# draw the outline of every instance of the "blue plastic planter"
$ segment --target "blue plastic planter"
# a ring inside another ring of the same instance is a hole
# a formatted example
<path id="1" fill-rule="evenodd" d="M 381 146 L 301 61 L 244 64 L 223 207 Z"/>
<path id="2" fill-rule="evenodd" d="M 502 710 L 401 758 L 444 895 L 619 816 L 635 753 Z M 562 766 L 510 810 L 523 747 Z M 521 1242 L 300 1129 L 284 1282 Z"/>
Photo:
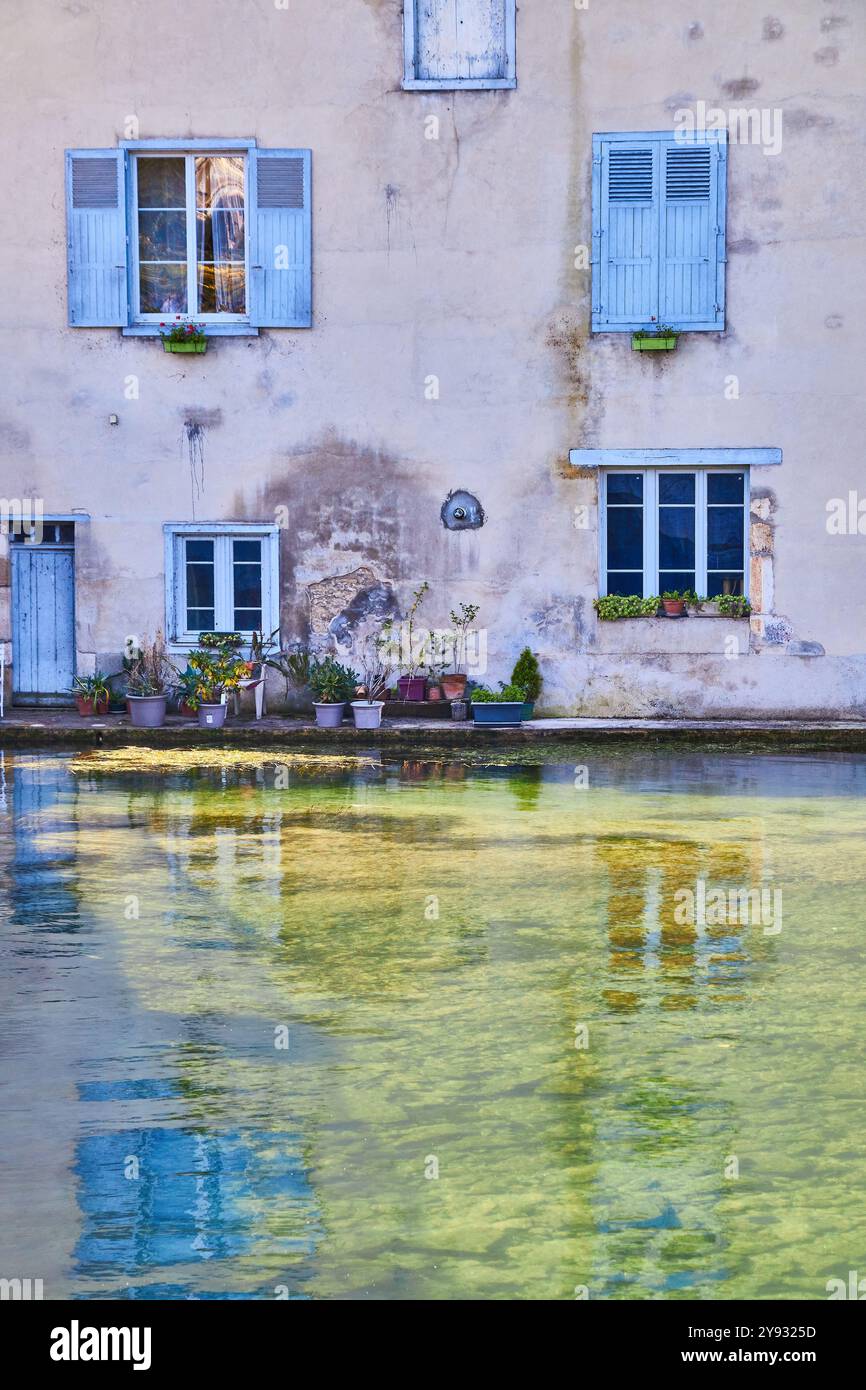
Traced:
<path id="1" fill-rule="evenodd" d="M 510 702 L 501 701 L 476 704 L 472 704 L 474 723 L 481 725 L 510 726 L 520 726 L 523 716 L 523 702 Z"/>

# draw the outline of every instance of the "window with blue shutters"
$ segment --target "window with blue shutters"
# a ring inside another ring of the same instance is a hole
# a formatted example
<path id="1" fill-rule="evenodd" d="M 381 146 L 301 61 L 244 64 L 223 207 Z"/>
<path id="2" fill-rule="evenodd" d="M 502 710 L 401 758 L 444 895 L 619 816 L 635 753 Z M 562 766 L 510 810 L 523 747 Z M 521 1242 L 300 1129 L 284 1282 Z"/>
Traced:
<path id="1" fill-rule="evenodd" d="M 725 258 L 726 131 L 687 134 L 645 132 L 600 134 L 593 137 L 592 329 L 597 332 L 631 332 L 663 324 L 680 332 L 724 329 Z"/>
<path id="2" fill-rule="evenodd" d="M 309 327 L 312 321 L 311 152 L 303 149 L 261 150 L 251 141 L 149 140 L 122 143 L 119 150 L 71 150 L 67 154 L 68 288 L 70 324 L 77 327 L 119 326 L 130 335 L 154 335 L 180 317 L 202 323 L 208 336 L 256 332 L 259 327 Z"/>
<path id="3" fill-rule="evenodd" d="M 410 90 L 515 88 L 516 84 L 515 44 L 516 36 L 516 0 L 404 0 L 404 89 Z"/>

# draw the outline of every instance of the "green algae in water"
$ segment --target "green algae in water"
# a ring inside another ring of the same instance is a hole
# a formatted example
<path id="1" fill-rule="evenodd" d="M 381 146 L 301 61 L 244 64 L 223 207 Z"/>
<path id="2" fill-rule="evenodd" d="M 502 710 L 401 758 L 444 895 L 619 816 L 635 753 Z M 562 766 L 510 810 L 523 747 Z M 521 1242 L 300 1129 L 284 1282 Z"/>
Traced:
<path id="1" fill-rule="evenodd" d="M 2 955 L 11 1000 L 5 1066 L 19 1101 L 5 1121 L 10 1169 L 1 1197 L 7 1264 L 46 1270 L 46 1297 L 571 1298 L 584 1286 L 595 1299 L 817 1298 L 866 1259 L 862 1076 L 863 951 L 859 909 L 866 758 L 829 754 L 812 758 L 647 750 L 585 751 L 579 763 L 473 765 L 465 761 L 254 756 L 223 750 L 114 752 L 7 758 Z M 761 892 L 750 920 L 690 920 L 690 903 L 717 892 Z"/>

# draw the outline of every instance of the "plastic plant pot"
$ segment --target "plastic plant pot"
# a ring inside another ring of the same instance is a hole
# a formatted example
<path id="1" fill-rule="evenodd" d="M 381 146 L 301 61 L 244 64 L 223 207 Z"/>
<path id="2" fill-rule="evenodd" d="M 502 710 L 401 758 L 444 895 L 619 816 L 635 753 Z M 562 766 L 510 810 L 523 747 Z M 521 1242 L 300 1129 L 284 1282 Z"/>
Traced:
<path id="1" fill-rule="evenodd" d="M 524 721 L 533 719 L 534 715 L 534 702 L 530 701 L 525 701 L 522 707 L 523 712 L 521 717 Z"/>
<path id="2" fill-rule="evenodd" d="M 203 703 L 199 705 L 197 713 L 199 726 L 205 728 L 221 728 L 225 724 L 228 708 L 227 704 Z"/>
<path id="3" fill-rule="evenodd" d="M 468 717 L 468 702 L 463 699 L 456 699 L 451 702 L 451 718 L 455 721 L 465 721 Z"/>
<path id="4" fill-rule="evenodd" d="M 171 341 L 167 338 L 163 338 L 164 351 L 171 353 L 204 354 L 207 349 L 207 340 L 191 341 Z"/>
<path id="5" fill-rule="evenodd" d="M 400 677 L 397 682 L 400 699 L 404 701 L 422 702 L 425 700 L 426 682 L 424 678 L 406 677 Z"/>
<path id="6" fill-rule="evenodd" d="M 671 351 L 676 349 L 678 340 L 676 335 L 641 337 L 637 335 L 632 335 L 632 349 L 638 351 Z"/>
<path id="7" fill-rule="evenodd" d="M 369 702 L 363 701 L 352 701 L 351 706 L 356 729 L 374 729 L 380 727 L 384 702 L 380 701 Z"/>
<path id="8" fill-rule="evenodd" d="M 498 701 L 472 704 L 474 722 L 479 725 L 494 726 L 520 726 L 523 716 L 523 702 Z"/>
<path id="9" fill-rule="evenodd" d="M 127 704 L 132 725 L 139 728 L 158 728 L 163 726 L 166 713 L 166 695 L 135 696 L 127 695 Z"/>
<path id="10" fill-rule="evenodd" d="M 317 726 L 325 728 L 339 728 L 342 722 L 344 713 L 344 702 L 334 703 L 321 703 L 315 702 L 314 707 Z"/>

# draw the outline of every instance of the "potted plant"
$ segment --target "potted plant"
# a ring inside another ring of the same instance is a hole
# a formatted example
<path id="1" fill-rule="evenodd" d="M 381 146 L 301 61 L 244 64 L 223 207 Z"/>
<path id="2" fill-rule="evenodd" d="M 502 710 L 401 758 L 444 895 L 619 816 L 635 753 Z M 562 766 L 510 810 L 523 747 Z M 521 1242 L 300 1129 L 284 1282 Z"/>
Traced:
<path id="1" fill-rule="evenodd" d="M 632 335 L 632 349 L 639 351 L 656 350 L 671 351 L 676 349 L 678 338 L 677 331 L 665 325 L 654 325 L 651 329 L 640 329 Z"/>
<path id="2" fill-rule="evenodd" d="M 127 642 L 127 659 L 123 662 L 128 671 L 126 700 L 133 727 L 158 728 L 164 724 L 166 710 L 167 688 L 177 674 L 169 661 L 162 632 L 158 629 L 152 642 L 145 638 L 135 646 Z"/>
<path id="3" fill-rule="evenodd" d="M 413 601 L 408 610 L 405 621 L 406 661 L 403 665 L 404 674 L 398 678 L 397 683 L 400 699 L 404 701 L 423 701 L 425 694 L 425 678 L 418 675 L 419 668 L 424 664 L 426 641 L 421 644 L 420 649 L 416 651 L 414 624 L 417 613 L 429 589 L 429 584 L 425 579 L 413 595 Z M 388 643 L 389 651 L 394 651 L 396 644 L 393 640 Z M 390 630 L 390 624 L 386 624 L 382 631 Z"/>
<path id="4" fill-rule="evenodd" d="M 317 726 L 336 729 L 342 723 L 345 703 L 355 691 L 359 683 L 357 674 L 334 660 L 330 655 L 321 660 L 313 660 L 310 665 L 309 684 L 313 694 L 313 700 Z"/>
<path id="5" fill-rule="evenodd" d="M 355 693 L 359 698 L 352 700 L 351 705 L 356 729 L 374 729 L 380 726 L 390 672 L 383 658 L 389 641 L 381 636 L 377 640 L 368 642 L 363 650 L 361 660 L 361 679 Z M 390 628 L 390 624 L 386 624 L 383 631 Z"/>
<path id="6" fill-rule="evenodd" d="M 80 717 L 104 716 L 108 713 L 111 694 L 107 677 L 100 672 L 96 672 L 93 676 L 75 677 L 72 690 Z"/>
<path id="7" fill-rule="evenodd" d="M 483 686 L 476 687 L 471 693 L 473 717 L 475 724 L 506 726 L 519 726 L 523 718 L 523 708 L 526 698 L 525 687 L 500 682 L 500 692 L 496 693 Z"/>
<path id="8" fill-rule="evenodd" d="M 189 353 L 202 354 L 206 352 L 207 344 L 204 326 L 191 320 L 184 319 L 182 315 L 176 315 L 173 323 L 160 322 L 159 329 L 164 349 L 168 353 Z"/>
<path id="9" fill-rule="evenodd" d="M 479 605 L 460 603 L 459 612 L 451 611 L 450 618 L 453 628 L 453 650 L 454 672 L 442 677 L 442 689 L 446 700 L 460 699 L 464 694 L 468 677 L 462 669 L 466 659 L 467 634 L 479 611 Z"/>
<path id="10" fill-rule="evenodd" d="M 683 591 L 669 590 L 662 593 L 661 598 L 664 612 L 667 617 L 674 618 L 684 616 L 687 605 L 695 606 L 698 602 L 696 593 L 689 589 Z"/>
<path id="11" fill-rule="evenodd" d="M 534 705 L 540 694 L 543 681 L 537 659 L 529 647 L 525 647 L 520 654 L 514 666 L 511 676 L 511 685 L 523 688 L 525 692 L 525 698 L 523 716 L 525 720 L 534 718 Z"/>
<path id="12" fill-rule="evenodd" d="M 197 714 L 196 694 L 195 694 L 198 681 L 197 673 L 188 666 L 185 671 L 179 674 L 175 682 L 175 696 L 178 712 L 182 717 L 195 718 Z"/>
<path id="13" fill-rule="evenodd" d="M 195 680 L 192 696 L 187 698 L 187 704 L 196 710 L 200 727 L 220 728 L 224 725 L 228 708 L 224 697 L 230 692 L 238 690 L 243 682 L 251 677 L 252 664 L 236 656 L 235 634 L 226 634 L 221 642 L 215 641 L 190 655 L 188 670 L 193 673 Z"/>

